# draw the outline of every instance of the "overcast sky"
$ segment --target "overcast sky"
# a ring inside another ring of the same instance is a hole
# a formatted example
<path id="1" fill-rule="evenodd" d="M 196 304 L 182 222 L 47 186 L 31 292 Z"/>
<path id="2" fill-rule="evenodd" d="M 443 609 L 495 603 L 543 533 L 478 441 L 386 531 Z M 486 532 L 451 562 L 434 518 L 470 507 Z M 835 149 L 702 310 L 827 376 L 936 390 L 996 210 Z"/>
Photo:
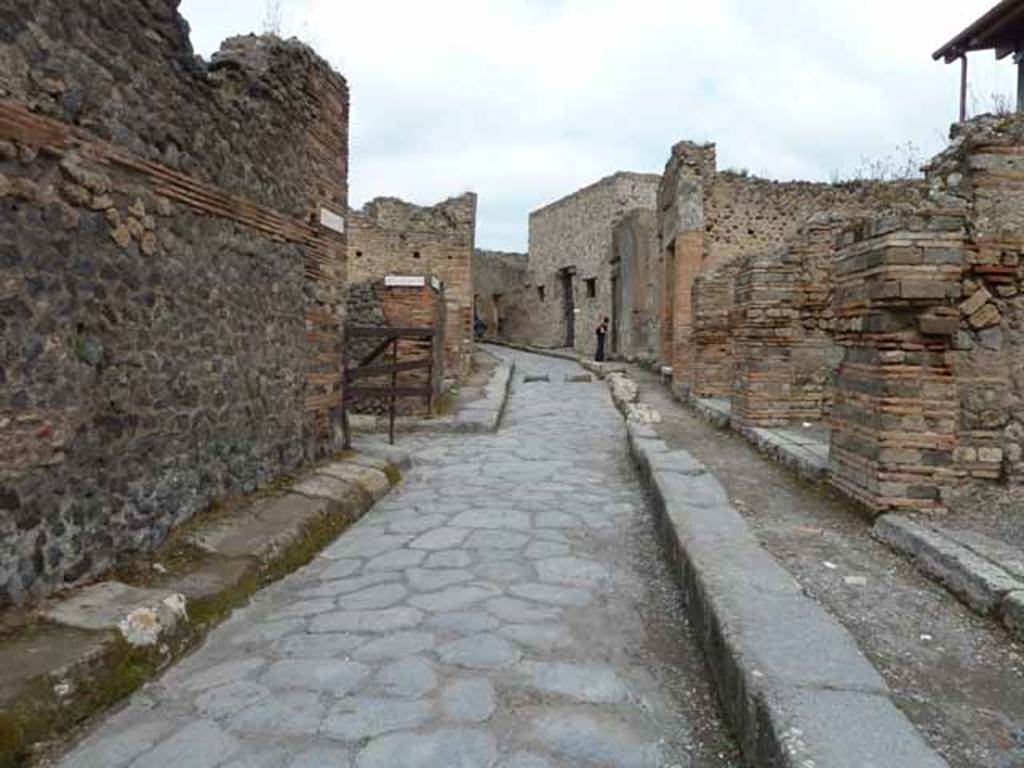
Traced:
<path id="1" fill-rule="evenodd" d="M 281 0 L 283 34 L 307 40 L 348 79 L 352 97 L 350 164 L 351 206 L 385 194 L 427 205 L 471 189 L 480 195 L 478 247 L 526 250 L 528 212 L 616 170 L 661 172 L 672 144 L 683 138 L 718 143 L 719 168 L 745 169 L 768 178 L 826 180 L 855 173 L 865 158 L 905 157 L 896 147 L 913 141 L 923 158 L 940 150 L 957 111 L 959 66 L 932 62 L 930 53 L 993 5 L 995 0 L 433 0 Z M 191 24 L 195 51 L 208 58 L 226 36 L 261 30 L 265 16 L 265 0 L 182 0 L 181 11 Z M 981 112 L 990 107 L 993 93 L 1015 92 L 1015 67 L 983 52 L 971 58 L 972 107 Z"/>

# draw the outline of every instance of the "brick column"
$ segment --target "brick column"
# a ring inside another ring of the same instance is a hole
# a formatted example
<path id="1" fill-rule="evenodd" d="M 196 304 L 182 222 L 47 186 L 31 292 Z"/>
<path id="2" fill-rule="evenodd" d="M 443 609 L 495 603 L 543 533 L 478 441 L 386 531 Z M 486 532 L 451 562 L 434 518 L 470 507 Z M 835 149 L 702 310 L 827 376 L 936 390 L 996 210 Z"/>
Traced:
<path id="1" fill-rule="evenodd" d="M 957 385 L 949 351 L 959 326 L 959 313 L 954 303 L 962 270 L 964 234 L 964 219 L 949 214 L 878 218 L 860 240 L 854 232 L 837 258 L 835 303 L 839 341 L 846 353 L 839 371 L 832 420 L 832 483 L 876 512 L 895 510 L 938 511 L 945 507 L 944 497 L 960 476 L 955 461 L 959 409 Z"/>

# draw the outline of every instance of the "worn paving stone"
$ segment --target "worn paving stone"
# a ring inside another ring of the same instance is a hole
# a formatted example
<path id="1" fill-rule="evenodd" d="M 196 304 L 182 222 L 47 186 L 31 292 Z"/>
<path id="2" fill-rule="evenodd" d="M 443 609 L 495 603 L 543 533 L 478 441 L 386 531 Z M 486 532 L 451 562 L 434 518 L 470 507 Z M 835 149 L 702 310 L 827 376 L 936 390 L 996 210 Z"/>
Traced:
<path id="1" fill-rule="evenodd" d="M 342 702 L 325 721 L 322 728 L 322 733 L 333 739 L 350 742 L 355 742 L 391 731 L 417 727 L 426 721 L 432 711 L 433 703 L 425 701 L 397 701 L 392 699 L 359 698 Z"/>
<path id="2" fill-rule="evenodd" d="M 468 537 L 465 544 L 468 548 L 483 550 L 513 550 L 521 548 L 529 541 L 529 537 L 524 534 L 500 530 L 478 530 Z"/>
<path id="3" fill-rule="evenodd" d="M 179 768 L 185 765 L 203 768 L 216 766 L 239 749 L 239 740 L 208 721 L 200 721 L 184 727 L 157 747 L 143 755 L 137 762 L 141 766 L 156 768 Z"/>
<path id="4" fill-rule="evenodd" d="M 506 638 L 533 649 L 547 652 L 570 648 L 575 644 L 568 626 L 548 623 L 546 624 L 513 624 L 502 627 L 498 632 Z"/>
<path id="5" fill-rule="evenodd" d="M 507 510 L 481 509 L 462 513 L 452 520 L 452 525 L 465 528 L 502 529 L 509 529 L 525 531 L 531 528 L 530 518 L 528 514 L 519 511 Z"/>
<path id="6" fill-rule="evenodd" d="M 475 612 L 455 612 L 437 615 L 426 622 L 429 627 L 440 630 L 464 635 L 475 634 L 492 630 L 499 626 L 499 620 L 487 613 Z"/>
<path id="7" fill-rule="evenodd" d="M 543 692 L 563 695 L 582 702 L 597 704 L 622 702 L 628 694 L 627 686 L 610 667 L 597 665 L 581 665 L 566 663 L 529 662 L 521 665 L 518 671 L 526 677 L 528 685 Z"/>
<path id="8" fill-rule="evenodd" d="M 437 649 L 438 656 L 446 663 L 464 667 L 482 669 L 506 666 L 516 661 L 520 654 L 510 642 L 493 634 L 484 633 L 474 635 L 443 645 Z"/>
<path id="9" fill-rule="evenodd" d="M 299 598 L 321 598 L 327 596 L 335 597 L 361 591 L 368 587 L 400 579 L 402 575 L 391 572 L 381 572 L 352 578 L 327 581 L 319 584 L 315 587 L 302 590 L 298 595 Z"/>
<path id="10" fill-rule="evenodd" d="M 595 587 L 607 580 L 609 575 L 607 569 L 598 563 L 592 561 L 574 557 L 568 557 L 539 561 L 536 566 L 542 580 L 579 586 L 586 586 Z"/>
<path id="11" fill-rule="evenodd" d="M 495 737 L 484 730 L 468 729 L 443 729 L 426 734 L 404 733 L 389 735 L 374 740 L 357 755 L 356 768 L 480 768 L 492 766 L 498 757 Z"/>
<path id="12" fill-rule="evenodd" d="M 456 548 L 463 543 L 471 531 L 465 528 L 445 527 L 428 531 L 410 543 L 409 547 L 413 549 L 434 550 L 446 550 Z"/>
<path id="13" fill-rule="evenodd" d="M 518 623 L 528 623 L 550 621 L 559 618 L 560 614 L 558 610 L 549 606 L 542 606 L 526 601 L 508 597 L 492 599 L 486 603 L 487 610 L 503 621 Z"/>
<path id="14" fill-rule="evenodd" d="M 526 753 L 519 753 L 512 756 L 499 764 L 499 768 L 552 768 L 552 763 L 544 758 L 534 754 Z"/>
<path id="15" fill-rule="evenodd" d="M 385 632 L 416 627 L 422 621 L 424 614 L 417 609 L 406 607 L 396 607 L 388 609 L 373 611 L 346 611 L 321 615 L 314 618 L 310 626 L 310 632 Z"/>
<path id="16" fill-rule="evenodd" d="M 471 553 L 465 550 L 459 549 L 448 550 L 432 553 L 423 563 L 423 568 L 464 568 L 472 564 L 474 559 Z"/>
<path id="17" fill-rule="evenodd" d="M 208 716 L 214 718 L 237 711 L 264 699 L 271 695 L 270 688 L 249 681 L 241 680 L 213 688 L 196 697 L 195 704 L 199 711 Z"/>
<path id="18" fill-rule="evenodd" d="M 436 643 L 434 635 L 428 632 L 413 631 L 392 633 L 366 643 L 353 652 L 353 657 L 358 660 L 367 661 L 410 656 L 433 648 Z"/>
<path id="19" fill-rule="evenodd" d="M 295 633 L 303 631 L 307 624 L 307 618 L 294 618 L 275 621 L 258 623 L 251 626 L 231 638 L 231 642 L 236 645 L 261 645 Z"/>
<path id="20" fill-rule="evenodd" d="M 529 583 L 510 586 L 510 593 L 523 599 L 537 601 L 562 606 L 586 606 L 593 598 L 593 592 L 583 589 L 545 584 L 538 584 Z"/>
<path id="21" fill-rule="evenodd" d="M 501 594 L 499 590 L 489 587 L 471 586 L 453 586 L 434 592 L 418 595 L 410 599 L 409 603 L 415 607 L 431 613 L 455 611 L 466 608 L 485 599 Z"/>
<path id="22" fill-rule="evenodd" d="M 494 688 L 487 678 L 474 678 L 454 681 L 444 691 L 441 698 L 441 705 L 446 715 L 453 720 L 469 722 L 481 722 L 487 720 L 495 710 L 496 704 Z"/>
<path id="23" fill-rule="evenodd" d="M 400 549 L 382 553 L 368 562 L 365 567 L 368 571 L 391 570 L 398 570 L 419 565 L 427 555 L 423 551 L 404 549 Z"/>
<path id="24" fill-rule="evenodd" d="M 287 764 L 288 768 L 351 768 L 352 763 L 351 753 L 343 747 L 317 746 L 303 752 L 295 757 L 291 762 Z"/>
<path id="25" fill-rule="evenodd" d="M 266 666 L 267 662 L 262 658 L 253 657 L 224 662 L 195 674 L 182 683 L 187 690 L 195 692 L 226 684 L 250 675 Z"/>
<path id="26" fill-rule="evenodd" d="M 292 657 L 335 657 L 344 656 L 368 641 L 369 637 L 365 636 L 342 633 L 333 633 L 329 634 L 307 634 L 295 635 L 277 640 L 270 646 L 271 652 L 279 656 Z"/>
<path id="27" fill-rule="evenodd" d="M 340 660 L 308 659 L 292 659 L 275 662 L 260 678 L 261 683 L 275 690 L 298 689 L 319 691 L 338 696 L 344 695 L 356 689 L 367 677 L 369 670 L 364 664 Z"/>
<path id="28" fill-rule="evenodd" d="M 472 580 L 473 574 L 469 571 L 462 569 L 443 569 L 431 570 L 419 568 L 411 568 L 406 571 L 407 580 L 413 588 L 420 591 L 431 592 L 446 587 Z"/>
<path id="29" fill-rule="evenodd" d="M 337 607 L 342 610 L 349 611 L 387 608 L 401 601 L 408 595 L 409 591 L 402 583 L 388 583 L 370 587 L 361 591 L 348 594 L 338 599 Z"/>
<path id="30" fill-rule="evenodd" d="M 326 712 L 318 694 L 305 692 L 289 692 L 261 701 L 240 712 L 229 721 L 229 730 L 236 732 L 254 734 L 270 734 L 290 736 L 308 736 L 316 733 Z"/>
<path id="31" fill-rule="evenodd" d="M 623 723 L 612 718 L 570 711 L 554 711 L 539 717 L 534 723 L 532 734 L 536 741 L 547 746 L 555 754 L 582 764 L 606 765 L 618 768 L 660 768 L 660 751 L 656 739 L 648 738 Z"/>
<path id="32" fill-rule="evenodd" d="M 424 658 L 412 656 L 394 662 L 382 668 L 373 681 L 383 693 L 392 696 L 406 698 L 421 698 L 434 690 L 438 685 L 438 678 L 433 664 Z"/>

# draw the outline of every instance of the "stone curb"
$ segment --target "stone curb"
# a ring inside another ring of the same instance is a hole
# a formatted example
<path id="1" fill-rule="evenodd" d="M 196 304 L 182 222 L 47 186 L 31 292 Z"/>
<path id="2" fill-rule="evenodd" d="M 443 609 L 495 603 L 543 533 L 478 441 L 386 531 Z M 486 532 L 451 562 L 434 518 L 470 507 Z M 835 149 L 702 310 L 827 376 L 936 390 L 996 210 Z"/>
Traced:
<path id="1" fill-rule="evenodd" d="M 0 765 L 21 765 L 37 744 L 53 747 L 52 739 L 67 739 L 83 722 L 112 706 L 202 642 L 206 635 L 261 588 L 300 568 L 370 510 L 400 480 L 402 470 L 411 467 L 411 456 L 386 445 L 368 444 L 356 454 L 311 469 L 286 490 L 262 496 L 237 513 L 195 520 L 196 529 L 179 531 L 179 540 L 206 554 L 202 561 L 154 588 L 137 588 L 114 580 L 84 587 L 63 600 L 51 600 L 39 614 L 49 627 L 78 634 L 78 645 L 45 673 L 19 683 L 19 689 L 0 704 Z M 30 641 L 14 644 L 12 653 L 40 653 Z M 149 621 L 128 621 L 141 614 L 154 614 Z M 0 664 L 17 664 L 17 659 L 0 657 Z M 191 593 L 187 603 L 182 593 Z"/>
<path id="2" fill-rule="evenodd" d="M 815 602 L 804 595 L 796 581 L 760 545 L 742 516 L 732 507 L 724 488 L 707 468 L 686 451 L 671 450 L 651 426 L 627 423 L 627 443 L 654 501 L 657 530 L 679 580 L 723 708 L 735 728 L 746 760 L 754 766 L 854 768 L 897 765 L 918 768 L 937 768 L 948 764 L 926 744 L 917 730 L 892 701 L 887 684 L 859 649 L 850 634 Z"/>
<path id="3" fill-rule="evenodd" d="M 1024 641 L 1024 580 L 1017 578 L 994 562 L 932 528 L 897 514 L 887 514 L 878 519 L 872 529 L 872 536 L 897 552 L 908 557 L 918 569 L 939 583 L 979 615 L 999 618 L 1015 639 Z"/>
<path id="4" fill-rule="evenodd" d="M 734 430 L 749 442 L 760 452 L 766 455 L 777 463 L 793 471 L 802 478 L 811 482 L 826 482 L 831 472 L 828 461 L 815 455 L 804 447 L 788 440 L 766 428 L 738 428 Z"/>

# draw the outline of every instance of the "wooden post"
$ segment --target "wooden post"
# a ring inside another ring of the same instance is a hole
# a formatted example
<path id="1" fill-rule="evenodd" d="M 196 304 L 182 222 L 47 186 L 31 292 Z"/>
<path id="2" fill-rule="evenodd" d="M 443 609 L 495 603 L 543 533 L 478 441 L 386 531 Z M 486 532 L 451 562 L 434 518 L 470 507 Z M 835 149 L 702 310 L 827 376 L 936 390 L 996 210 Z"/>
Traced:
<path id="1" fill-rule="evenodd" d="M 389 432 L 389 443 L 394 446 L 395 438 L 396 395 L 394 391 L 397 386 L 397 370 L 392 370 L 391 383 L 392 393 L 390 397 Z M 393 342 L 392 349 L 392 364 L 397 367 L 398 359 L 398 337 L 396 336 Z"/>
<path id="2" fill-rule="evenodd" d="M 968 63 L 966 53 L 961 56 L 961 78 L 960 101 L 960 110 L 959 119 L 961 123 L 967 121 L 967 98 L 968 76 Z"/>
<path id="3" fill-rule="evenodd" d="M 348 373 L 348 351 L 347 334 L 343 340 L 342 357 L 342 412 L 341 412 L 343 436 L 343 448 L 346 452 L 352 450 L 350 428 L 347 403 L 348 399 L 349 378 Z"/>
<path id="4" fill-rule="evenodd" d="M 1017 64 L 1018 70 L 1017 103 L 1017 113 L 1024 113 L 1024 51 L 1019 51 L 1014 55 L 1014 60 Z"/>

